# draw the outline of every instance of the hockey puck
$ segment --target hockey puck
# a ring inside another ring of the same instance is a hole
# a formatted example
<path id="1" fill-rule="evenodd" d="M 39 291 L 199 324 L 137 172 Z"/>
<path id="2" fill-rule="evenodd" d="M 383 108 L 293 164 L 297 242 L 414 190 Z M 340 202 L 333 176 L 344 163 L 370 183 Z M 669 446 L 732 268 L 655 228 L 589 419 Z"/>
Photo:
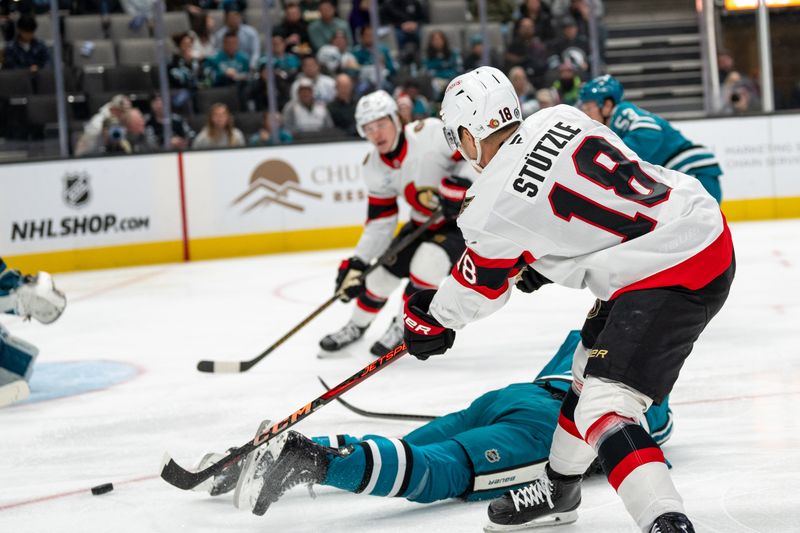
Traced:
<path id="1" fill-rule="evenodd" d="M 107 493 L 113 490 L 113 483 L 106 483 L 91 488 L 92 495 L 99 495 Z"/>

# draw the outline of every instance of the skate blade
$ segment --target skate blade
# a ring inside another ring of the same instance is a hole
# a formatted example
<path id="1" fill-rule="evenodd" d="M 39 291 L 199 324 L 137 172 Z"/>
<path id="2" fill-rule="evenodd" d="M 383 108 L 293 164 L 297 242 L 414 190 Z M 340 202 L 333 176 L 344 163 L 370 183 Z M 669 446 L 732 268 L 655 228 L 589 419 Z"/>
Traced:
<path id="1" fill-rule="evenodd" d="M 335 351 L 330 351 L 320 348 L 317 354 L 317 359 L 336 359 L 351 358 L 352 354 L 349 350 L 343 349 Z"/>
<path id="2" fill-rule="evenodd" d="M 262 455 L 267 452 L 266 446 L 261 446 L 253 450 L 247 455 L 234 491 L 233 501 L 234 505 L 237 509 L 252 511 L 256 501 L 257 495 L 264 481 L 253 479 L 252 472 L 255 468 Z M 257 436 L 265 432 L 272 424 L 271 419 L 265 419 L 260 424 L 256 433 Z"/>
<path id="3" fill-rule="evenodd" d="M 498 532 L 515 531 L 570 524 L 576 521 L 578 517 L 577 511 L 568 511 L 570 512 L 557 513 L 536 519 L 522 524 L 508 525 L 489 523 L 484 527 L 484 532 L 489 533 Z"/>
<path id="4" fill-rule="evenodd" d="M 30 391 L 28 383 L 21 379 L 0 387 L 0 408 L 26 399 L 30 396 Z"/>

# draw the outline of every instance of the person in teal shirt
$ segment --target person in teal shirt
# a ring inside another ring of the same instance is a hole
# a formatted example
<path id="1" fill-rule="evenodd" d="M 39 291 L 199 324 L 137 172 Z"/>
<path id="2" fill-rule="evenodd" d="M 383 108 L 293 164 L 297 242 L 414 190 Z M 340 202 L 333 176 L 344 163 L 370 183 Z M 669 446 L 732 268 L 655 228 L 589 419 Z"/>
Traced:
<path id="1" fill-rule="evenodd" d="M 229 32 L 224 36 L 222 49 L 218 53 L 207 60 L 211 78 L 214 86 L 223 86 L 232 85 L 247 79 L 249 72 L 250 61 L 248 56 L 239 50 L 238 36 L 233 32 Z"/>
<path id="2" fill-rule="evenodd" d="M 359 44 L 353 48 L 352 53 L 361 67 L 372 66 L 374 65 L 372 50 L 374 41 L 373 31 L 371 26 L 361 26 L 359 36 Z M 379 43 L 378 46 L 379 53 L 383 59 L 384 66 L 388 72 L 389 76 L 395 76 L 397 69 L 389 50 L 385 45 Z"/>
<path id="3" fill-rule="evenodd" d="M 666 120 L 623 99 L 624 90 L 622 84 L 609 74 L 590 80 L 580 88 L 578 107 L 593 119 L 604 124 L 620 137 L 637 155 L 648 162 L 693 176 L 700 182 L 710 195 L 720 202 L 722 198 L 720 179 L 722 170 L 716 157 L 708 148 L 689 140 Z"/>

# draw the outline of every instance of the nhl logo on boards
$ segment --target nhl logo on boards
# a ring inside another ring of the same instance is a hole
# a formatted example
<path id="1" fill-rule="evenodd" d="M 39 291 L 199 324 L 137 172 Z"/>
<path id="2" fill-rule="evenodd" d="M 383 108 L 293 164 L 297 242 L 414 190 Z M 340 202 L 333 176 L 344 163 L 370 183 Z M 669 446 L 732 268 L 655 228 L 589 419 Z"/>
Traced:
<path id="1" fill-rule="evenodd" d="M 74 208 L 79 209 L 87 205 L 91 197 L 90 179 L 88 172 L 73 172 L 65 174 L 63 181 L 63 186 L 62 197 L 67 206 Z"/>
<path id="2" fill-rule="evenodd" d="M 499 452 L 495 449 L 490 449 L 485 451 L 485 456 L 487 460 L 491 463 L 495 463 L 499 462 L 501 457 L 500 456 Z"/>

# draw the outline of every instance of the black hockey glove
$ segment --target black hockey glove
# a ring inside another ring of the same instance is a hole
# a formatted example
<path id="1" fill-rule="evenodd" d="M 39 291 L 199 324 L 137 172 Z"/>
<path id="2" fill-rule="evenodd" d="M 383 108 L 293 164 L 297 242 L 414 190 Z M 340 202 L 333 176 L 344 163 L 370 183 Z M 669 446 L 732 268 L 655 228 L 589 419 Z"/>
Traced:
<path id="1" fill-rule="evenodd" d="M 345 303 L 361 295 L 366 290 L 362 274 L 367 269 L 367 265 L 363 261 L 356 257 L 352 257 L 342 261 L 339 267 L 336 280 L 336 293 L 339 294 L 339 299 Z"/>
<path id="2" fill-rule="evenodd" d="M 552 281 L 540 274 L 530 266 L 526 266 L 520 273 L 518 279 L 515 284 L 516 288 L 526 293 L 531 293 L 539 289 L 544 285 L 552 283 Z"/>
<path id="3" fill-rule="evenodd" d="M 442 179 L 439 190 L 439 195 L 441 200 L 441 204 L 445 218 L 449 220 L 455 220 L 460 213 L 462 204 L 467 191 L 472 183 L 470 180 L 456 176 L 448 177 Z"/>
<path id="4" fill-rule="evenodd" d="M 407 301 L 404 308 L 404 340 L 410 354 L 421 360 L 426 360 L 429 356 L 442 354 L 453 345 L 456 333 L 454 330 L 442 326 L 428 311 L 431 302 L 436 292 L 432 289 L 415 292 Z"/>

